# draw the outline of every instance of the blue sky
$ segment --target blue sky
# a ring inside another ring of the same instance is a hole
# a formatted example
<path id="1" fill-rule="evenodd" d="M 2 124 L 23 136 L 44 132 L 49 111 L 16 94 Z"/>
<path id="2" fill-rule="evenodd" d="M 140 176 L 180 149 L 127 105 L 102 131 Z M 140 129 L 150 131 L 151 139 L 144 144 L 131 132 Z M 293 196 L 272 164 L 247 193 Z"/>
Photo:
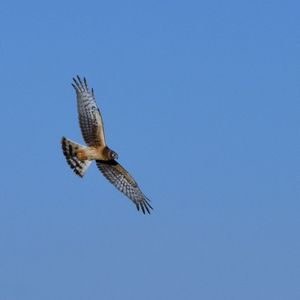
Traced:
<path id="1" fill-rule="evenodd" d="M 300 40 L 299 1 L 84 1 L 28 1 L 3 1 L 0 6 L 0 64 L 1 96 L 0 127 L 2 142 L 2 163 L 0 199 L 0 300 L 100 299 L 115 300 L 206 299 L 217 300 L 300 299 L 300 267 L 299 112 Z M 77 120 L 75 94 L 70 83 L 75 74 L 85 76 L 94 90 L 105 124 L 107 142 L 119 155 L 119 160 L 133 175 L 146 195 L 152 200 L 154 211 L 150 217 L 138 213 L 130 202 L 107 182 L 93 164 L 83 179 L 77 178 L 67 166 L 59 146 L 62 135 L 82 143 Z"/>

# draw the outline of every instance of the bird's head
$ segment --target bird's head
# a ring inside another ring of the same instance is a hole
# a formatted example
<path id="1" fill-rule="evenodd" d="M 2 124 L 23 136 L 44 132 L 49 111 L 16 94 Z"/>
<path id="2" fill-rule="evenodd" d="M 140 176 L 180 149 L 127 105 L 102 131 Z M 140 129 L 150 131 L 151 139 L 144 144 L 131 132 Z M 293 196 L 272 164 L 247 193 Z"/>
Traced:
<path id="1" fill-rule="evenodd" d="M 111 150 L 109 152 L 110 159 L 114 160 L 113 159 L 115 160 L 118 159 L 118 155 L 115 151 Z"/>

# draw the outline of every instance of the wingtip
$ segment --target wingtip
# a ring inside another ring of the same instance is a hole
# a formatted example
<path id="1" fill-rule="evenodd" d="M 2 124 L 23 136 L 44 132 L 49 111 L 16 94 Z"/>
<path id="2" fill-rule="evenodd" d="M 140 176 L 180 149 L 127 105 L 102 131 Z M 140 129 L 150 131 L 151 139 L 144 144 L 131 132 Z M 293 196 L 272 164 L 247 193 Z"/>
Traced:
<path id="1" fill-rule="evenodd" d="M 141 208 L 144 215 L 145 215 L 145 209 L 143 205 L 141 203 Z"/>
<path id="2" fill-rule="evenodd" d="M 77 85 L 78 85 L 78 83 L 75 77 L 72 77 L 73 82 Z"/>
<path id="3" fill-rule="evenodd" d="M 81 79 L 79 75 L 77 75 L 77 78 L 81 86 L 82 88 L 83 86 L 83 84 Z"/>
<path id="4" fill-rule="evenodd" d="M 136 203 L 136 207 L 138 211 L 142 210 L 141 211 L 145 216 L 146 212 L 151 215 L 151 210 L 153 210 L 153 208 L 149 203 L 148 201 L 151 201 L 148 199 L 143 199 L 145 200 L 139 203 Z"/>

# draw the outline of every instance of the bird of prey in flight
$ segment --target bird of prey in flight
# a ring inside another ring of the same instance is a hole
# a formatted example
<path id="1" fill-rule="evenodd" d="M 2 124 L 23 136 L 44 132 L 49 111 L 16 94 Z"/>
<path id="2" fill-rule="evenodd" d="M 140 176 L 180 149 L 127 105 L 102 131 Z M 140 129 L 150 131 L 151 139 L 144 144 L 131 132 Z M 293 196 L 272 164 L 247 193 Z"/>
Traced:
<path id="1" fill-rule="evenodd" d="M 72 85 L 76 91 L 79 122 L 83 138 L 87 146 L 81 145 L 63 137 L 61 142 L 63 153 L 69 165 L 78 176 L 82 177 L 94 159 L 97 166 L 102 173 L 115 187 L 129 198 L 135 204 L 137 209 L 150 214 L 151 205 L 149 203 L 150 200 L 143 194 L 136 182 L 128 172 L 116 161 L 118 157 L 117 153 L 110 149 L 106 144 L 102 117 L 95 100 L 94 90 L 88 87 L 86 79 L 81 80 L 79 76 L 73 79 Z"/>

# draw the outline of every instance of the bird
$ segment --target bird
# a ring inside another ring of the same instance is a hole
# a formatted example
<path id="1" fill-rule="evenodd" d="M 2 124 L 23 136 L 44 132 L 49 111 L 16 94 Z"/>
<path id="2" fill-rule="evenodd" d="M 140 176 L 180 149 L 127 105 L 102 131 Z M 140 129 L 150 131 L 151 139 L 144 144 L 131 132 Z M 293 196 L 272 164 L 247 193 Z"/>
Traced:
<path id="1" fill-rule="evenodd" d="M 63 153 L 68 164 L 77 176 L 83 177 L 85 173 L 94 160 L 96 165 L 107 180 L 111 183 L 134 203 L 138 211 L 150 214 L 152 207 L 149 200 L 143 193 L 134 179 L 124 167 L 117 162 L 118 154 L 107 146 L 105 136 L 102 116 L 97 104 L 93 88 L 89 89 L 85 76 L 82 80 L 78 75 L 73 80 L 72 85 L 76 92 L 78 116 L 81 132 L 86 145 L 81 145 L 62 136 L 61 145 Z"/>

